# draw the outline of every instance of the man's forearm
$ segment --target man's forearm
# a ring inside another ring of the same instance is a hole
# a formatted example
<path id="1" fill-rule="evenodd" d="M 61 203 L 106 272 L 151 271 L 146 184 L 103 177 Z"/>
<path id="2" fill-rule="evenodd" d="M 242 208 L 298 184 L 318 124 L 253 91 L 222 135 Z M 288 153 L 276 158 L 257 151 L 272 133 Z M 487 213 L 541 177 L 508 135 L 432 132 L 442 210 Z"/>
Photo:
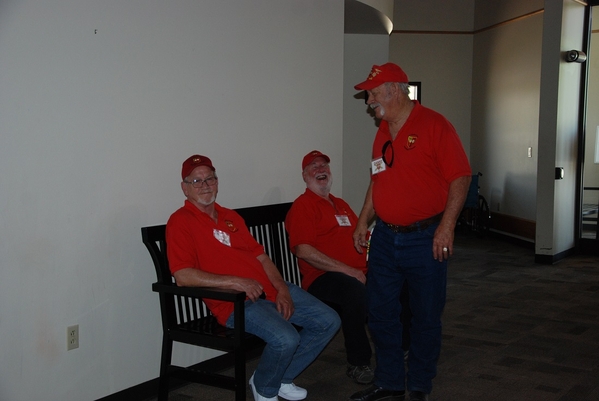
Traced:
<path id="1" fill-rule="evenodd" d="M 274 263 L 267 254 L 263 254 L 257 257 L 257 258 L 261 263 L 270 281 L 277 290 L 280 291 L 287 288 L 287 287 L 282 276 Z"/>
<path id="2" fill-rule="evenodd" d="M 190 267 L 179 270 L 174 273 L 175 280 L 178 286 L 191 287 L 212 287 L 226 289 L 230 289 L 234 287 L 235 276 L 233 276 L 211 273 L 198 269 Z"/>
<path id="3" fill-rule="evenodd" d="M 455 226 L 464 204 L 468 191 L 471 180 L 471 176 L 464 176 L 456 179 L 450 183 L 448 194 L 448 197 L 445 210 L 443 214 L 443 218 L 440 225 L 445 225 L 453 230 Z"/>
<path id="4" fill-rule="evenodd" d="M 295 247 L 295 253 L 298 258 L 302 259 L 315 268 L 323 271 L 340 272 L 345 272 L 348 266 L 341 262 L 328 256 L 309 244 L 300 244 Z"/>
<path id="5" fill-rule="evenodd" d="M 369 185 L 362 209 L 361 210 L 358 221 L 358 224 L 362 224 L 368 226 L 375 216 L 375 213 L 372 198 L 372 192 L 373 182 L 371 181 Z"/>

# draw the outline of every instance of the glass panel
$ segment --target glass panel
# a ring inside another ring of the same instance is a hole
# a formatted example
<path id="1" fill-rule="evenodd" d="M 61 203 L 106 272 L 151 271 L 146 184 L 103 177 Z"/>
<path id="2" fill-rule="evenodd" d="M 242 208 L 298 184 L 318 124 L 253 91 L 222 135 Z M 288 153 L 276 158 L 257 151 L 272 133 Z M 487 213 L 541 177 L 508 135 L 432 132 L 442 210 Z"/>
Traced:
<path id="1" fill-rule="evenodd" d="M 599 183 L 599 138 L 599 96 L 599 43 L 599 7 L 592 7 L 592 24 L 587 63 L 588 74 L 587 97 L 586 130 L 584 163 L 583 168 L 583 185 L 581 225 L 582 229 L 581 237 L 588 239 L 598 239 L 598 227 Z"/>

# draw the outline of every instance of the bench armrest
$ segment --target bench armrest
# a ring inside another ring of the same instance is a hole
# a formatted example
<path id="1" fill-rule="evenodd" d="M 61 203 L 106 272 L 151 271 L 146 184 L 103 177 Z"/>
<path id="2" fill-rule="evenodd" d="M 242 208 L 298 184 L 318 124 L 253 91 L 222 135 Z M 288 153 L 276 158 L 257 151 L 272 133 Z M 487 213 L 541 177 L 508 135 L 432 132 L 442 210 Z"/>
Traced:
<path id="1" fill-rule="evenodd" d="M 230 290 L 211 287 L 181 287 L 174 285 L 168 285 L 157 283 L 155 283 L 151 286 L 154 292 L 201 298 L 205 298 L 232 302 L 245 301 L 246 293 L 242 291 Z"/>

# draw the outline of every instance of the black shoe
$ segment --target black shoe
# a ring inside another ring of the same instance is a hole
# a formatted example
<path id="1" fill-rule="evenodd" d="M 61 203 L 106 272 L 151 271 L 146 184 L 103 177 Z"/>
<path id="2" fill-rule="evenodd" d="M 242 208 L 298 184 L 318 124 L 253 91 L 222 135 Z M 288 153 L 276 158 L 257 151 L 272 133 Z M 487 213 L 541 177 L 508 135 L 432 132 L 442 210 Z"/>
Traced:
<path id="1" fill-rule="evenodd" d="M 355 401 L 405 401 L 405 391 L 400 391 L 386 390 L 381 387 L 374 385 L 365 390 L 354 393 L 348 400 Z"/>
<path id="2" fill-rule="evenodd" d="M 357 366 L 349 365 L 346 372 L 347 376 L 351 378 L 358 384 L 366 384 L 364 385 L 371 384 L 374 380 L 374 372 L 371 367 L 367 365 L 363 366 Z"/>
<path id="3" fill-rule="evenodd" d="M 409 393 L 409 401 L 428 401 L 428 394 L 423 392 L 417 391 L 413 391 Z"/>

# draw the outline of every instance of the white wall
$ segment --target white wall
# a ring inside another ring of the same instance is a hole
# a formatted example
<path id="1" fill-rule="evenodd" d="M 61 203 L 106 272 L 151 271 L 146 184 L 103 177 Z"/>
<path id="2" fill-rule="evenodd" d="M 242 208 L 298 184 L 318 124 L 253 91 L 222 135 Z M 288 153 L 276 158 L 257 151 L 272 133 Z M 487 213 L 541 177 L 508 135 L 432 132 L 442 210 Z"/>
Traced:
<path id="1" fill-rule="evenodd" d="M 539 103 L 543 14 L 533 16 L 477 33 L 474 37 L 474 51 L 473 72 L 471 160 L 473 167 L 485 175 L 480 179 L 481 191 L 489 203 L 491 211 L 532 221 L 536 220 L 536 198 L 537 194 L 536 179 L 538 147 Z M 484 6 L 491 6 L 492 12 L 499 13 L 496 2 L 484 2 Z M 477 15 L 484 14 L 478 2 Z M 532 150 L 532 157 L 528 157 L 528 147 Z M 510 14 L 505 9 L 501 14 Z"/>
<path id="2" fill-rule="evenodd" d="M 470 155 L 470 137 L 472 78 L 472 34 L 454 34 L 453 32 L 472 32 L 473 26 L 474 0 L 457 0 L 450 2 L 442 0 L 430 0 L 417 2 L 406 0 L 396 0 L 394 23 L 394 30 L 410 32 L 394 32 L 390 39 L 390 60 L 403 68 L 411 81 L 421 81 L 422 104 L 443 114 L 455 127 L 462 141 L 466 154 Z"/>
<path id="3" fill-rule="evenodd" d="M 530 13 L 544 9 L 544 0 L 502 0 L 498 1 L 476 0 L 476 4 L 474 18 L 474 24 L 475 30 L 483 29 L 496 24 L 503 23 L 512 19 L 517 18 Z"/>
<path id="4" fill-rule="evenodd" d="M 578 63 L 568 63 L 563 60 L 566 50 L 581 49 L 584 23 L 584 5 L 567 0 L 546 0 L 545 4 L 543 37 L 539 124 L 539 152 L 537 182 L 537 221 L 535 245 L 536 255 L 552 256 L 574 248 L 575 243 L 577 162 L 580 88 L 582 65 Z M 564 167 L 564 180 L 555 180 L 554 167 Z"/>
<path id="5" fill-rule="evenodd" d="M 140 226 L 163 223 L 184 201 L 179 187 L 181 162 L 196 151 L 212 157 L 220 179 L 219 202 L 229 208 L 293 200 L 304 188 L 300 173 L 301 156 L 315 147 L 330 154 L 339 187 L 342 179 L 343 1 L 263 0 L 248 2 L 229 0 L 212 1 L 72 0 L 3 0 L 0 4 L 0 189 L 0 262 L 3 273 L 0 289 L 0 400 L 94 400 L 158 376 L 160 337 L 158 298 L 149 288 L 155 277 L 149 256 L 141 242 Z M 80 349 L 66 352 L 66 327 L 77 323 L 80 329 Z M 178 349 L 177 361 L 194 363 L 200 354 Z"/>

